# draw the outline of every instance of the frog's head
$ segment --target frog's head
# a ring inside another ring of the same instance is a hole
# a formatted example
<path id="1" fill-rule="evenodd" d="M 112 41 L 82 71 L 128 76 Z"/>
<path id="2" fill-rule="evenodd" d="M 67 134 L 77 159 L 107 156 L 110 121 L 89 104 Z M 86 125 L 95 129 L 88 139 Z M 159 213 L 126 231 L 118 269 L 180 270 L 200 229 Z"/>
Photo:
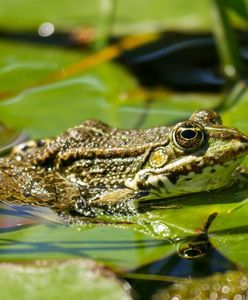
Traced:
<path id="1" fill-rule="evenodd" d="M 134 177 L 126 180 L 126 186 L 138 191 L 148 191 L 148 198 L 163 198 L 202 191 L 206 191 L 219 188 L 229 183 L 232 173 L 238 166 L 248 151 L 248 137 L 243 134 L 236 129 L 222 126 L 222 121 L 219 115 L 212 111 L 202 110 L 194 113 L 187 121 L 179 123 L 169 129 L 169 141 L 167 144 L 151 149 L 144 164 Z"/>

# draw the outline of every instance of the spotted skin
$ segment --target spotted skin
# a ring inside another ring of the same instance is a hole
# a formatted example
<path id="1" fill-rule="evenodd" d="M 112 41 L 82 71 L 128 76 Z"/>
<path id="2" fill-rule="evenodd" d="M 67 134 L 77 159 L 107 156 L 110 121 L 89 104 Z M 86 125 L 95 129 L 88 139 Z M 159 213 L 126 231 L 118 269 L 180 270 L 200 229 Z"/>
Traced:
<path id="1" fill-rule="evenodd" d="M 236 129 L 224 127 L 218 114 L 212 111 L 202 110 L 194 113 L 189 119 L 174 126 L 164 126 L 140 130 L 126 130 L 113 128 L 99 121 L 91 120 L 68 130 L 63 134 L 53 139 L 47 139 L 36 141 L 29 141 L 15 147 L 9 155 L 0 159 L 0 199 L 16 204 L 25 205 L 47 206 L 64 216 L 92 216 L 98 213 L 130 213 L 135 211 L 133 203 L 140 200 L 174 197 L 179 195 L 221 188 L 230 182 L 232 174 L 241 162 L 248 150 L 248 138 Z"/>

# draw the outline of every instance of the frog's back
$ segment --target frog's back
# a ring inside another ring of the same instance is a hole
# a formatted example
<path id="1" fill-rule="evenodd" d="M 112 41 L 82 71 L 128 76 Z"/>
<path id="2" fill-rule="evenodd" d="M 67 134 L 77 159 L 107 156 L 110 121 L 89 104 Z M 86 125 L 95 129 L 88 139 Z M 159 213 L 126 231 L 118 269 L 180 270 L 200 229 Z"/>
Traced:
<path id="1" fill-rule="evenodd" d="M 168 144 L 168 134 L 166 134 L 167 127 L 163 127 L 144 130 L 124 130 L 111 127 L 99 121 L 90 120 L 84 122 L 80 125 L 69 130 L 52 142 L 57 151 L 55 167 L 61 173 L 71 180 L 86 182 L 92 186 L 123 186 L 127 176 L 132 176 L 139 170 L 145 161 L 150 151 L 155 147 Z"/>
<path id="2" fill-rule="evenodd" d="M 71 148 L 96 148 L 101 149 L 122 148 L 149 147 L 155 144 L 162 144 L 167 142 L 170 129 L 169 127 L 157 127 L 149 129 L 133 130 L 125 130 L 112 127 L 100 121 L 94 120 L 89 120 L 84 122 L 80 125 L 76 127 L 70 129 L 56 139 L 55 142 L 59 144 L 61 148 L 68 148 L 68 146 Z M 70 144 L 67 142 L 70 141 Z"/>
<path id="3" fill-rule="evenodd" d="M 73 182 L 81 183 L 81 185 L 94 186 L 123 186 L 127 176 L 132 176 L 139 170 L 146 160 L 151 150 L 157 147 L 168 143 L 168 137 L 169 127 L 164 127 L 140 130 L 123 130 L 109 126 L 99 121 L 89 120 L 76 127 L 69 129 L 63 134 L 53 139 L 37 143 L 29 142 L 30 148 L 23 153 L 18 150 L 16 156 L 21 155 L 20 161 L 26 162 L 35 167 L 51 170 Z"/>

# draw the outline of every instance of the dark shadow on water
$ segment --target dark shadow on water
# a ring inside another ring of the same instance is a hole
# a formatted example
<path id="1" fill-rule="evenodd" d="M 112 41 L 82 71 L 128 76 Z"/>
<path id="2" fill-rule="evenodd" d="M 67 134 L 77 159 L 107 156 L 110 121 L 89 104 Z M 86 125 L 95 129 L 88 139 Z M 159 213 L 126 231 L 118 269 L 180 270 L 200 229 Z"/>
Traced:
<path id="1" fill-rule="evenodd" d="M 223 88 L 225 84 L 225 79 L 221 71 L 219 58 L 214 38 L 210 32 L 182 32 L 170 31 L 159 34 L 161 35 L 157 40 L 131 50 L 125 51 L 120 55 L 116 61 L 124 66 L 137 77 L 140 84 L 148 88 L 154 88 L 161 87 L 179 91 L 220 92 Z M 0 29 L 0 39 L 7 40 L 23 43 L 30 43 L 67 48 L 77 49 L 81 51 L 84 48 L 89 47 L 92 40 L 87 40 L 82 44 L 69 32 L 57 32 L 47 37 L 40 37 L 37 32 L 9 32 Z M 246 65 L 248 58 L 248 34 L 244 31 L 238 31 L 237 36 L 241 48 L 242 62 Z M 110 44 L 118 43 L 121 38 L 114 38 L 110 39 Z"/>
<path id="2" fill-rule="evenodd" d="M 195 277 L 193 278 L 208 276 L 213 274 L 217 272 L 223 273 L 229 270 L 235 270 L 236 268 L 234 264 L 228 260 L 216 250 L 217 249 L 212 248 L 207 255 L 199 259 L 195 260 L 189 260 L 181 258 L 175 253 L 167 257 L 132 271 L 133 273 L 144 274 L 152 274 L 164 276 L 172 276 L 180 278 L 184 278 Z M 143 300 L 151 299 L 152 295 L 154 295 L 158 290 L 163 289 L 170 285 L 172 282 L 167 282 L 156 280 L 151 280 L 133 279 L 127 278 L 126 280 L 130 283 L 136 294 L 140 296 L 138 299 Z"/>

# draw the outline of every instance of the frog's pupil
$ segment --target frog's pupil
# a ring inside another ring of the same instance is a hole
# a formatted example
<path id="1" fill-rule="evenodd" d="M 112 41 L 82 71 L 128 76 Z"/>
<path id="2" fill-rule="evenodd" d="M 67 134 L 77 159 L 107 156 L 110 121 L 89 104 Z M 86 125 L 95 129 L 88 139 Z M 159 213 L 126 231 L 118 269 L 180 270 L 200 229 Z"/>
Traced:
<path id="1" fill-rule="evenodd" d="M 195 131 L 191 129 L 187 129 L 181 132 L 181 136 L 185 139 L 191 139 L 195 138 L 197 134 L 196 131 Z"/>

